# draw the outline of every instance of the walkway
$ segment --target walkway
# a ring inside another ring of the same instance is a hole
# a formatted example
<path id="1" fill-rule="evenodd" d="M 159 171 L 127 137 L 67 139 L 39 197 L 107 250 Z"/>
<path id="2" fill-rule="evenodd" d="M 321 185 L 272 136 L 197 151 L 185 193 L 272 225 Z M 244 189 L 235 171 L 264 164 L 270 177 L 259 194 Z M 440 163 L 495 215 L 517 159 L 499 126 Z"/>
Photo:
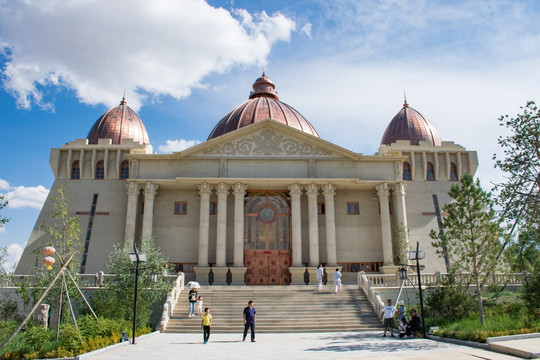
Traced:
<path id="1" fill-rule="evenodd" d="M 89 360 L 137 360 L 158 359 L 162 360 L 183 359 L 189 357 L 217 360 L 226 359 L 251 359 L 264 360 L 285 359 L 289 360 L 318 359 L 399 359 L 422 360 L 435 359 L 439 360 L 478 359 L 502 360 L 519 358 L 473 348 L 429 340 L 417 339 L 381 338 L 381 332 L 309 333 L 285 334 L 258 334 L 256 343 L 249 342 L 249 335 L 245 342 L 241 341 L 241 325 L 238 334 L 212 334 L 209 344 L 202 344 L 202 334 L 178 334 L 156 333 L 139 338 L 136 345 L 119 346 L 103 353 L 83 355 L 80 359 Z"/>

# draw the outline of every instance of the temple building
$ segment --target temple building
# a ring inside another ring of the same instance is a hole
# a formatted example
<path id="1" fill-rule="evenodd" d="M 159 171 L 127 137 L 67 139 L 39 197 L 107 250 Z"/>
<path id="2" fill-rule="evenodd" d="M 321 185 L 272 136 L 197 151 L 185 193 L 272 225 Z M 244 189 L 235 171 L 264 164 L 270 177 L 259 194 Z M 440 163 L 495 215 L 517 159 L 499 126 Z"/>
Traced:
<path id="1" fill-rule="evenodd" d="M 116 242 L 139 243 L 144 235 L 151 232 L 176 271 L 184 271 L 187 279 L 195 279 L 201 283 L 263 285 L 303 284 L 308 273 L 313 281 L 316 266 L 321 263 L 330 269 L 341 266 L 345 278 L 353 279 L 358 271 L 394 273 L 400 263 L 407 261 L 404 254 L 418 242 L 426 254 L 426 272 L 446 271 L 445 261 L 436 255 L 429 232 L 438 229 L 443 204 L 448 203 L 450 187 L 466 172 L 474 174 L 478 165 L 477 154 L 451 141 L 443 141 L 432 123 L 405 102 L 383 133 L 379 150 L 370 156 L 354 152 L 320 138 L 313 125 L 292 107 L 280 101 L 273 81 L 264 74 L 255 81 L 248 100 L 234 108 L 217 123 L 206 141 L 183 151 L 166 154 L 154 154 L 144 123 L 124 100 L 101 116 L 84 139 L 78 139 L 51 150 L 50 161 L 55 180 L 16 270 L 17 274 L 30 272 L 35 260 L 34 250 L 51 240 L 38 226 L 44 221 L 51 222 L 52 200 L 57 186 L 62 185 L 71 199 L 70 208 L 80 217 L 81 243 L 80 271 L 86 273 L 107 272 L 107 258 Z"/>

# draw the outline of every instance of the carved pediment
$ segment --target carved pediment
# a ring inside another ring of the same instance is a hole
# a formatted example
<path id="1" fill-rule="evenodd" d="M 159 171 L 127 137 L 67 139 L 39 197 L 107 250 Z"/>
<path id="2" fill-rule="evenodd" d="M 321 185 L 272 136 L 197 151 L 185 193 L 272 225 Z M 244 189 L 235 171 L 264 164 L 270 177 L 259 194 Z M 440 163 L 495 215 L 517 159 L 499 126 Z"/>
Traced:
<path id="1" fill-rule="evenodd" d="M 202 154 L 213 156 L 255 156 L 259 157 L 282 156 L 289 156 L 293 157 L 300 156 L 329 156 L 333 153 L 328 149 L 295 139 L 270 129 L 265 129 L 245 137 L 211 148 L 203 150 Z"/>

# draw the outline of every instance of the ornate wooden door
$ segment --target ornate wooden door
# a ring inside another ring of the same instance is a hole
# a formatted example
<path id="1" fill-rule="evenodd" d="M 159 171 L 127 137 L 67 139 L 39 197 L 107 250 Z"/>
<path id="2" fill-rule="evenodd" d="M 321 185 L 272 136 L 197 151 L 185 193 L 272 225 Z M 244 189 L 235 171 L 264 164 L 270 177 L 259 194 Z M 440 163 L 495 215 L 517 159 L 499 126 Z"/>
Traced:
<path id="1" fill-rule="evenodd" d="M 249 194 L 245 208 L 245 239 L 244 261 L 246 268 L 245 281 L 247 285 L 289 285 L 291 277 L 289 270 L 291 264 L 290 233 L 289 225 L 290 219 L 290 209 L 288 201 L 283 193 L 258 192 Z"/>
<path id="2" fill-rule="evenodd" d="M 246 285 L 289 285 L 291 278 L 289 270 L 291 263 L 291 252 L 288 250 L 245 250 L 245 264 L 247 268 L 245 276 L 245 281 Z"/>

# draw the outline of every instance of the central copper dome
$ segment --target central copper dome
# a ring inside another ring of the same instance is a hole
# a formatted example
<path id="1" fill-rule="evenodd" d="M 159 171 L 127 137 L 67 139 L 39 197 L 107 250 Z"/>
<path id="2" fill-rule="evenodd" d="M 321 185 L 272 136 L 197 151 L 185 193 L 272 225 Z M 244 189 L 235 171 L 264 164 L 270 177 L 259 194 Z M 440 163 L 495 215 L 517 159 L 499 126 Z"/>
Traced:
<path id="1" fill-rule="evenodd" d="M 209 140 L 240 128 L 269 118 L 302 131 L 311 135 L 319 137 L 313 126 L 300 113 L 290 106 L 280 101 L 276 91 L 274 83 L 264 73 L 253 83 L 253 89 L 250 93 L 249 99 L 232 110 L 224 117 L 220 120 L 207 139 Z"/>

